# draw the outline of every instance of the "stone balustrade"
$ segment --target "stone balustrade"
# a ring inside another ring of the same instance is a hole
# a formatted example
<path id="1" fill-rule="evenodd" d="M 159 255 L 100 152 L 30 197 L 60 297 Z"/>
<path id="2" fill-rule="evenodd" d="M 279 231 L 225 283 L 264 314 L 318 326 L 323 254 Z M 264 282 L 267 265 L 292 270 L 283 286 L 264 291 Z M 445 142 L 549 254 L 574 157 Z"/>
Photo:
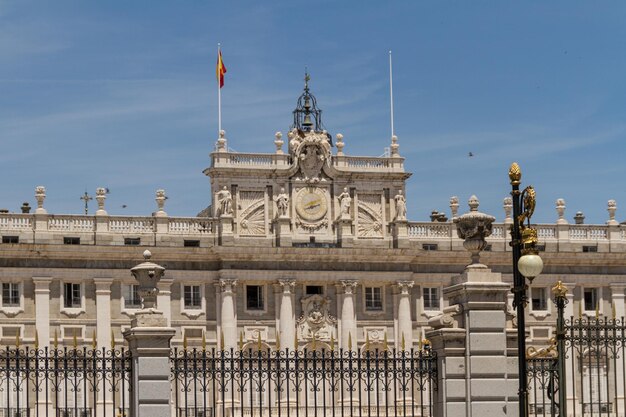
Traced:
<path id="1" fill-rule="evenodd" d="M 195 217 L 143 216 L 74 215 L 0 213 L 0 234 L 4 237 L 18 237 L 18 243 L 63 243 L 63 237 L 81 237 L 80 243 L 108 245 L 124 244 L 124 238 L 141 237 L 140 245 L 175 246 L 182 246 L 185 239 L 203 240 L 202 246 L 218 245 L 224 229 L 219 226 L 223 219 Z M 604 225 L 548 224 L 537 225 L 540 243 L 547 251 L 554 252 L 588 251 L 593 252 L 626 252 L 626 226 L 615 224 Z M 423 244 L 436 244 L 438 250 L 461 250 L 461 240 L 457 237 L 455 225 L 451 222 L 418 222 L 410 221 L 406 223 L 405 247 L 421 248 Z M 509 225 L 504 223 L 494 223 L 492 234 L 487 239 L 494 251 L 508 250 L 509 232 Z M 354 246 L 367 246 L 372 244 L 370 239 L 354 237 Z M 249 237 L 235 233 L 233 237 L 235 246 L 239 241 L 243 245 Z M 393 236 L 387 236 L 388 246 L 393 247 Z M 268 230 L 266 239 L 273 240 L 273 233 Z M 15 240 L 7 239 L 6 244 Z"/>

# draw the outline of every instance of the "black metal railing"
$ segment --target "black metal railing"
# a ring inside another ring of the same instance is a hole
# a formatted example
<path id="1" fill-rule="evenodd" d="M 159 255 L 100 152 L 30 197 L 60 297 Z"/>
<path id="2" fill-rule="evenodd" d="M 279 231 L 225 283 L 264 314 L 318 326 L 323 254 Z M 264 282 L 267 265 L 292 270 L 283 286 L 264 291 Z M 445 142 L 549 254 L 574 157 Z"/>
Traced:
<path id="1" fill-rule="evenodd" d="M 178 417 L 336 417 L 359 416 L 433 416 L 434 393 L 437 389 L 437 370 L 435 353 L 430 350 L 356 352 L 339 350 L 282 350 L 256 349 L 223 351 L 214 349 L 174 349 L 171 356 L 172 372 L 172 394 Z"/>
<path id="2" fill-rule="evenodd" d="M 536 416 L 549 416 L 554 417 L 559 416 L 559 407 L 557 393 L 559 387 L 558 360 L 556 357 L 541 357 L 537 358 L 527 358 L 527 374 L 529 398 L 529 414 Z"/>
<path id="3" fill-rule="evenodd" d="M 129 402 L 131 367 L 130 353 L 124 349 L 56 348 L 5 347 L 0 353 L 0 417 L 93 417 L 97 415 L 103 417 L 116 417 L 118 408 L 126 406 Z"/>

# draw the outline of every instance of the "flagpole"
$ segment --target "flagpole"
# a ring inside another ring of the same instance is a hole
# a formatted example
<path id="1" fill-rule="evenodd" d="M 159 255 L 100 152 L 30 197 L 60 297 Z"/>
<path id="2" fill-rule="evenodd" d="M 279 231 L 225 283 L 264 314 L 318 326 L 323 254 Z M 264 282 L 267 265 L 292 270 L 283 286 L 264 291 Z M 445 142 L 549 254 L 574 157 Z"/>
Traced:
<path id="1" fill-rule="evenodd" d="M 220 137 L 222 128 L 221 125 L 221 91 L 220 78 L 220 74 L 217 74 L 218 99 L 218 138 Z M 218 62 L 220 62 L 221 45 L 222 44 L 218 43 Z"/>
<path id="2" fill-rule="evenodd" d="M 391 132 L 391 136 L 393 137 L 395 133 L 394 128 L 394 116 L 393 97 L 393 93 L 392 70 L 392 52 L 390 49 L 389 54 L 389 73 L 390 95 L 390 114 Z"/>

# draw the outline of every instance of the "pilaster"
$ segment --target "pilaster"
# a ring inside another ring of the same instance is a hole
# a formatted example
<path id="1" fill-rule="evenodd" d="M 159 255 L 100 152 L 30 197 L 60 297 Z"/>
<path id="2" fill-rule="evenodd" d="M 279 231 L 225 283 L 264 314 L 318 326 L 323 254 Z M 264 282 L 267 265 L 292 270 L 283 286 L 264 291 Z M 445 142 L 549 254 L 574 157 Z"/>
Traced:
<path id="1" fill-rule="evenodd" d="M 49 277 L 33 277 L 35 297 L 35 322 L 40 348 L 44 348 L 50 345 L 50 284 L 53 278 Z"/>
<path id="2" fill-rule="evenodd" d="M 237 324 L 235 300 L 235 288 L 238 280 L 229 278 L 224 278 L 219 280 L 219 284 L 221 289 L 221 315 L 220 313 L 221 330 L 223 337 L 223 346 L 219 346 L 225 350 L 236 349 L 237 347 Z M 218 335 L 218 339 L 222 336 Z"/>
<path id="3" fill-rule="evenodd" d="M 292 244 L 291 219 L 287 217 L 277 217 L 274 222 L 274 229 L 276 242 L 276 246 L 281 247 L 290 247 Z"/>
<path id="4" fill-rule="evenodd" d="M 394 248 L 409 248 L 408 221 L 404 220 L 396 220 L 392 223 L 393 229 L 393 236 Z"/>
<path id="5" fill-rule="evenodd" d="M 348 217 L 343 216 L 336 221 L 337 240 L 341 247 L 352 247 L 354 244 L 354 238 L 352 228 L 352 220 Z"/>
<path id="6" fill-rule="evenodd" d="M 219 244 L 222 246 L 231 246 L 234 244 L 233 221 L 233 215 L 224 214 L 219 217 Z"/>

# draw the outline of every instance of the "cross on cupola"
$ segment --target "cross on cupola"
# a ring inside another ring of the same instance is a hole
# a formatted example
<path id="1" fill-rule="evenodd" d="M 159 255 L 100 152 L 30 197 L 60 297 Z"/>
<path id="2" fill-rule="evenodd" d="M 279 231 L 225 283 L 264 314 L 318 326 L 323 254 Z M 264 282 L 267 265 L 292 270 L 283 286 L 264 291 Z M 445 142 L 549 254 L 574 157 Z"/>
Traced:
<path id="1" fill-rule="evenodd" d="M 305 71 L 304 83 L 304 90 L 297 102 L 296 108 L 293 112 L 294 120 L 293 124 L 290 128 L 296 129 L 302 132 L 322 132 L 325 130 L 322 122 L 321 115 L 322 111 L 317 106 L 316 98 L 311 94 L 308 84 L 311 78 L 307 71 Z M 329 142 L 332 143 L 331 135 L 327 134 Z"/>

